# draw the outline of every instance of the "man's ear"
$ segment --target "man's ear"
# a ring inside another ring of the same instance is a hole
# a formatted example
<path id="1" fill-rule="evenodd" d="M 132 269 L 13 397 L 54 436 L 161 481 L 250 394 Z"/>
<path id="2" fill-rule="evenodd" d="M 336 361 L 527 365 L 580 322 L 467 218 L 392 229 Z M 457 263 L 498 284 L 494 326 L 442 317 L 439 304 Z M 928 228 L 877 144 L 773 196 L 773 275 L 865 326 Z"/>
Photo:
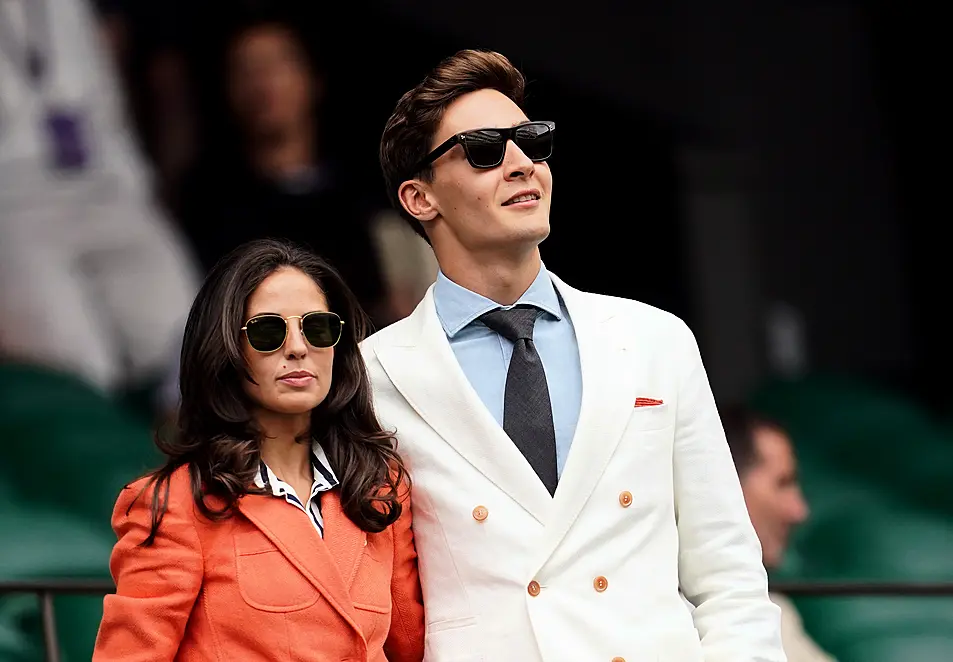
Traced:
<path id="1" fill-rule="evenodd" d="M 439 213 L 432 189 L 427 183 L 417 179 L 403 181 L 398 190 L 398 197 L 405 211 L 422 223 L 432 221 Z"/>

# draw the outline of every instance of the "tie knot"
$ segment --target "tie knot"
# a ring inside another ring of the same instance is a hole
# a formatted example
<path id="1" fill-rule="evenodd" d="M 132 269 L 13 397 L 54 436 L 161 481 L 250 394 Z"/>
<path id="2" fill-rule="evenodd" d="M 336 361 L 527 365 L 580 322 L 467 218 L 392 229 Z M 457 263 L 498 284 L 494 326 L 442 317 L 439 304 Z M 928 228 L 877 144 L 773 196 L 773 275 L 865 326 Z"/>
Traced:
<path id="1" fill-rule="evenodd" d="M 488 327 L 505 338 L 513 342 L 519 339 L 533 340 L 534 323 L 540 311 L 535 306 L 521 305 L 508 309 L 498 308 L 481 316 L 480 320 Z"/>

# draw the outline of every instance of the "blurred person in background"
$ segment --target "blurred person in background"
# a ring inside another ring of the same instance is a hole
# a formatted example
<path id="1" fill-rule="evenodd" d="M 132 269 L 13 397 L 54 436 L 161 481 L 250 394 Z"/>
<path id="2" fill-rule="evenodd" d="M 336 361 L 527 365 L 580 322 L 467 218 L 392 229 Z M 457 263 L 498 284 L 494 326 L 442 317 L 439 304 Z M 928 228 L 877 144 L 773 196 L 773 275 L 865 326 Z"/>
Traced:
<path id="1" fill-rule="evenodd" d="M 159 380 L 175 353 L 182 323 L 197 286 L 196 271 L 185 244 L 154 203 L 149 174 L 126 118 L 122 92 L 96 19 L 87 0 L 1 0 L 0 5 L 0 354 L 8 360 L 38 363 L 75 374 L 107 392 L 146 388 Z"/>
<path id="2" fill-rule="evenodd" d="M 739 476 L 749 515 L 761 542 L 764 564 L 770 570 L 780 567 L 794 529 L 808 518 L 809 510 L 798 481 L 797 462 L 793 444 L 789 436 L 781 426 L 740 406 L 723 408 L 721 415 L 727 438 Z M 782 609 L 782 638 L 788 662 L 835 662 L 806 633 L 796 608 L 789 599 L 776 593 L 771 593 L 771 599 Z"/>
<path id="3" fill-rule="evenodd" d="M 289 243 L 263 240 L 238 248 L 211 270 L 191 309 L 184 338 L 178 435 L 158 443 L 168 459 L 162 468 L 121 491 L 112 521 L 118 538 L 109 566 L 118 589 L 106 598 L 93 661 L 296 659 L 306 661 L 420 662 L 423 656 L 424 622 L 411 522 L 409 484 L 392 435 L 383 430 L 373 412 L 370 387 L 358 346 L 367 326 L 362 310 L 341 278 L 326 262 Z"/>
<path id="4" fill-rule="evenodd" d="M 415 530 L 428 623 L 427 660 L 590 660 L 690 662 L 783 662 L 778 609 L 768 598 L 766 575 L 695 339 L 683 320 L 642 303 L 575 290 L 546 270 L 538 247 L 549 236 L 554 177 L 547 162 L 553 153 L 555 124 L 530 120 L 522 109 L 525 77 L 500 53 L 466 50 L 447 58 L 399 100 L 381 136 L 380 160 L 392 201 L 410 226 L 432 244 L 441 272 L 413 315 L 373 335 L 362 346 L 384 427 L 395 430 L 413 478 L 417 510 Z M 614 211 L 593 208 L 593 217 L 578 221 L 609 228 Z M 679 600 L 679 585 L 699 606 L 690 615 Z"/>
<path id="5" fill-rule="evenodd" d="M 188 0 L 93 0 L 99 11 L 101 25 L 126 91 L 130 114 L 138 129 L 143 149 L 155 169 L 157 195 L 170 209 L 175 207 L 178 183 L 184 170 L 193 161 L 196 141 L 196 102 L 189 58 L 200 59 L 199 46 L 208 41 L 208 25 L 219 24 L 224 8 L 219 0 L 207 0 L 200 5 Z"/>
<path id="6" fill-rule="evenodd" d="M 211 150 L 185 179 L 180 195 L 182 224 L 206 268 L 238 244 L 259 237 L 285 237 L 309 246 L 339 269 L 376 326 L 381 327 L 410 312 L 418 300 L 405 301 L 408 288 L 423 295 L 421 287 L 412 280 L 420 269 L 404 274 L 416 255 L 405 251 L 396 265 L 391 258 L 387 274 L 381 259 L 387 244 L 378 238 L 377 210 L 367 204 L 366 182 L 351 182 L 324 150 L 324 132 L 335 130 L 321 122 L 327 83 L 314 51 L 283 12 L 256 12 L 239 20 L 227 39 L 224 61 L 225 94 L 234 141 Z"/>

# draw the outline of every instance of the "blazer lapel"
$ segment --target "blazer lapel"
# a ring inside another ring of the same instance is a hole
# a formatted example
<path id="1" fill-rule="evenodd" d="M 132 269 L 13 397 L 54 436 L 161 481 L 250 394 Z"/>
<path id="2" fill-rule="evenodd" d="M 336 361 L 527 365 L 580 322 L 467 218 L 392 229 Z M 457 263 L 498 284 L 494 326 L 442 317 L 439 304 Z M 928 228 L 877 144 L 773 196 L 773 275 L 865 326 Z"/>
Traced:
<path id="1" fill-rule="evenodd" d="M 244 496 L 239 502 L 239 509 L 316 588 L 326 599 L 356 631 L 361 632 L 355 620 L 350 595 L 330 549 L 320 538 L 304 514 L 281 499 L 272 496 L 252 494 Z"/>
<path id="2" fill-rule="evenodd" d="M 462 371 L 436 314 L 431 288 L 412 316 L 405 320 L 395 337 L 377 345 L 377 355 L 383 368 L 396 388 L 422 419 L 454 449 L 493 483 L 512 498 L 540 522 L 547 522 L 554 501 L 527 461 L 486 408 Z"/>
<path id="3" fill-rule="evenodd" d="M 346 588 L 350 590 L 365 548 L 366 534 L 348 518 L 342 507 L 340 499 L 339 490 L 332 490 L 322 494 L 322 513 L 324 520 L 324 542 L 342 577 Z"/>
<path id="4" fill-rule="evenodd" d="M 553 501 L 553 517 L 547 526 L 540 563 L 544 563 L 565 536 L 600 480 L 622 436 L 631 414 L 635 388 L 631 351 L 624 336 L 614 332 L 611 316 L 604 308 L 594 306 L 586 294 L 573 289 L 554 277 L 554 281 L 568 309 L 576 334 L 580 357 L 583 389 L 581 407 L 575 434 Z"/>

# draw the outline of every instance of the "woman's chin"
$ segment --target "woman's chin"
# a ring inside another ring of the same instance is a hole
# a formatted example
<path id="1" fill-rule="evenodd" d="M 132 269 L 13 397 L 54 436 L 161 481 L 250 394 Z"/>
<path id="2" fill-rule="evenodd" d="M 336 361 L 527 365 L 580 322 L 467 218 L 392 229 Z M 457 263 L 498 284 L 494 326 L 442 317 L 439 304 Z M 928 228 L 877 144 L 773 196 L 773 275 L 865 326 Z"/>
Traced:
<path id="1" fill-rule="evenodd" d="M 289 415 L 300 415 L 309 413 L 321 404 L 326 397 L 325 393 L 305 392 L 295 392 L 291 393 L 283 393 L 279 395 L 270 402 L 264 403 L 266 409 L 278 414 Z"/>

